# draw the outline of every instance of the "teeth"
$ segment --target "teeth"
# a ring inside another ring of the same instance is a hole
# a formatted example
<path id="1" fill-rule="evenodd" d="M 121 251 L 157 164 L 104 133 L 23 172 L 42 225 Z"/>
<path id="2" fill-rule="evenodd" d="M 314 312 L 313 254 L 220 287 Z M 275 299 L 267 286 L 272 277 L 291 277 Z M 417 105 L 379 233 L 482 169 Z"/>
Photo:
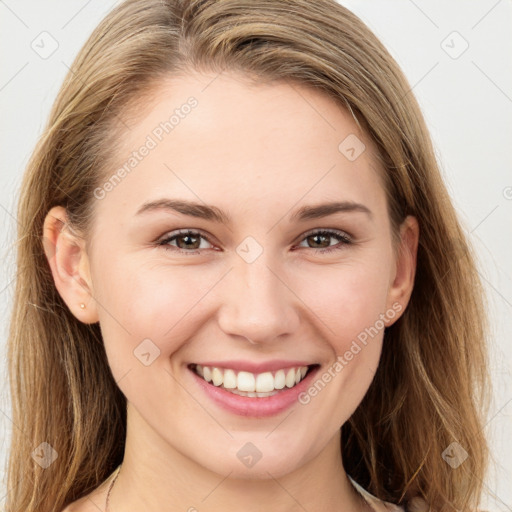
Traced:
<path id="1" fill-rule="evenodd" d="M 215 386 L 220 386 L 223 382 L 223 374 L 218 368 L 214 367 L 211 373 L 212 377 L 212 381 Z"/>
<path id="2" fill-rule="evenodd" d="M 285 388 L 291 388 L 298 384 L 305 376 L 308 370 L 307 366 L 294 368 L 282 369 L 272 372 L 267 372 L 256 374 L 244 371 L 239 371 L 238 374 L 232 369 L 225 369 L 214 367 L 210 367 L 199 365 L 195 365 L 195 372 L 205 380 L 218 387 L 222 387 L 230 391 L 235 394 L 252 397 L 264 397 L 273 395 Z"/>
<path id="3" fill-rule="evenodd" d="M 274 380 L 274 385 L 275 389 L 283 389 L 285 386 L 285 374 L 284 370 L 278 370 L 275 375 Z"/>
<path id="4" fill-rule="evenodd" d="M 286 386 L 289 388 L 293 387 L 295 384 L 295 376 L 296 374 L 295 369 L 291 368 L 293 369 L 289 369 L 286 375 L 285 382 Z"/>
<path id="5" fill-rule="evenodd" d="M 237 387 L 237 377 L 234 371 L 230 369 L 224 371 L 224 375 L 223 382 L 224 388 L 231 389 L 233 389 Z"/>
<path id="6" fill-rule="evenodd" d="M 266 392 L 246 392 L 240 391 L 236 389 L 229 390 L 229 391 L 240 396 L 257 397 L 265 397 L 272 396 L 278 393 L 278 391 Z"/>
<path id="7" fill-rule="evenodd" d="M 241 371 L 237 377 L 237 388 L 241 391 L 252 392 L 256 391 L 255 377 L 252 373 Z"/>
<path id="8" fill-rule="evenodd" d="M 274 378 L 271 372 L 266 372 L 257 375 L 256 381 L 256 385 L 255 387 L 258 392 L 268 392 L 274 390 L 274 382 L 275 384 Z"/>

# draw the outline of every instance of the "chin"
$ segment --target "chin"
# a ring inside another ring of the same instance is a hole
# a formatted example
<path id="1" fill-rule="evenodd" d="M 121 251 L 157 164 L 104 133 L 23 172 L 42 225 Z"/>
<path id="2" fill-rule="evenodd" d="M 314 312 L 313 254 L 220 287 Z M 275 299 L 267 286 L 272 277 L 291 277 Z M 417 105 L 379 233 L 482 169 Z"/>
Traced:
<path id="1" fill-rule="evenodd" d="M 208 460 L 197 459 L 197 462 L 209 470 L 224 476 L 229 474 L 230 478 L 246 480 L 262 480 L 274 477 L 279 478 L 293 472 L 304 464 L 308 459 L 315 455 L 308 452 L 302 452 L 305 446 L 311 450 L 312 440 L 308 443 L 298 441 L 291 446 L 285 439 L 285 435 L 270 434 L 271 436 L 275 435 L 275 440 L 265 439 L 269 432 L 257 433 L 253 436 L 240 436 L 233 432 L 235 440 L 230 440 L 228 448 L 219 452 L 212 453 Z"/>

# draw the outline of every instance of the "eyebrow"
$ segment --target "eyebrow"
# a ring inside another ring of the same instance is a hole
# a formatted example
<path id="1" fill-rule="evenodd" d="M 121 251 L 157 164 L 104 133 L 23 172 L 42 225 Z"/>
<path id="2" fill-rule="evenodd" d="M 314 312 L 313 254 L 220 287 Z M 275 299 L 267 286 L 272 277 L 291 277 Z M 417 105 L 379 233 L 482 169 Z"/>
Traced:
<path id="1" fill-rule="evenodd" d="M 160 199 L 154 201 L 146 202 L 137 210 L 136 215 L 140 215 L 148 212 L 162 210 L 170 210 L 185 215 L 212 221 L 225 224 L 230 224 L 231 220 L 230 216 L 225 212 L 215 206 L 182 200 L 164 199 Z M 356 202 L 348 201 L 340 201 L 304 206 L 300 208 L 290 216 L 289 220 L 298 222 L 321 218 L 341 212 L 359 212 L 367 214 L 371 219 L 373 216 L 371 210 L 364 205 Z"/>

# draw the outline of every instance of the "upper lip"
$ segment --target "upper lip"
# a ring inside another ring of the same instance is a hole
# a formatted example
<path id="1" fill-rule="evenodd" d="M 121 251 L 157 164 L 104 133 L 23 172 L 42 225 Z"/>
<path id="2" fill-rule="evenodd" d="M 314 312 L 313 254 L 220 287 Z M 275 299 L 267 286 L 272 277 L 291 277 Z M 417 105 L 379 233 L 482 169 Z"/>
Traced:
<path id="1" fill-rule="evenodd" d="M 230 360 L 228 361 L 208 361 L 193 363 L 201 366 L 214 367 L 225 369 L 231 369 L 239 371 L 245 371 L 256 374 L 268 371 L 276 371 L 281 369 L 303 367 L 310 366 L 315 363 L 293 360 L 271 360 L 262 362 L 258 362 L 242 360 Z"/>

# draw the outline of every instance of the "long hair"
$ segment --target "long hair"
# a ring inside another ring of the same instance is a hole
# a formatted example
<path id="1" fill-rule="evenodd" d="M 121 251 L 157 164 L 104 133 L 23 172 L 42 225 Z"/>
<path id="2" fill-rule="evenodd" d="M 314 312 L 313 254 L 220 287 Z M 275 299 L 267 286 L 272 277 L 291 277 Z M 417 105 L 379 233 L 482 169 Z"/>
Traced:
<path id="1" fill-rule="evenodd" d="M 483 430 L 490 395 L 486 342 L 485 304 L 475 260 L 443 182 L 423 116 L 404 75 L 385 47 L 357 16 L 333 0 L 127 0 L 118 6 L 99 24 L 77 56 L 53 106 L 49 120 L 25 171 L 18 208 L 17 279 L 8 348 L 13 427 L 7 475 L 6 512 L 60 512 L 64 506 L 95 489 L 122 460 L 126 430 L 126 399 L 117 386 L 109 368 L 98 323 L 86 326 L 73 316 L 57 292 L 44 251 L 42 228 L 46 214 L 56 204 L 66 207 L 71 227 L 87 234 L 94 205 L 93 192 L 107 173 L 114 147 L 131 113 L 144 108 L 144 94 L 165 77 L 193 70 L 218 72 L 235 69 L 262 83 L 283 80 L 323 92 L 348 111 L 376 145 L 387 196 L 389 214 L 395 235 L 406 214 L 417 217 L 420 227 L 416 277 L 411 299 L 402 317 L 385 332 L 380 363 L 371 386 L 353 416 L 341 427 L 343 465 L 352 478 L 380 499 L 407 506 L 416 495 L 426 500 L 433 511 L 474 510 L 479 504 L 489 453 Z M 34 452 L 58 456 L 46 469 L 37 463 Z M 456 468 L 444 454 L 467 454 L 467 458 Z"/>

